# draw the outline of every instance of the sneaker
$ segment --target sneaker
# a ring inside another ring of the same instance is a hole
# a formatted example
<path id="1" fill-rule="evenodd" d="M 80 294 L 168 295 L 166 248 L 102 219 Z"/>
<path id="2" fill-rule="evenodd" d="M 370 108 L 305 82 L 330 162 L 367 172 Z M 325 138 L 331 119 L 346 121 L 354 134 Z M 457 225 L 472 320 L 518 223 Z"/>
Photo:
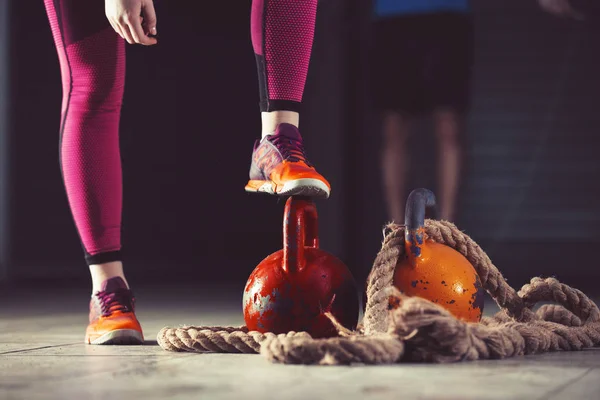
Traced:
<path id="1" fill-rule="evenodd" d="M 103 284 L 102 290 L 92 295 L 90 303 L 89 325 L 86 330 L 85 342 L 89 344 L 102 345 L 114 345 L 118 344 L 125 345 L 143 344 L 144 340 L 143 336 L 142 329 L 135 315 L 135 299 L 132 292 L 127 287 L 123 279 L 119 277 L 107 279 Z"/>
<path id="2" fill-rule="evenodd" d="M 244 190 L 248 192 L 258 193 L 258 192 L 281 196 L 305 196 L 319 198 L 329 198 L 331 187 L 327 180 L 315 170 L 314 166 L 307 160 L 301 135 L 297 127 L 283 122 L 277 128 L 275 133 L 256 141 L 252 156 L 252 162 L 250 170 L 250 179 Z"/>

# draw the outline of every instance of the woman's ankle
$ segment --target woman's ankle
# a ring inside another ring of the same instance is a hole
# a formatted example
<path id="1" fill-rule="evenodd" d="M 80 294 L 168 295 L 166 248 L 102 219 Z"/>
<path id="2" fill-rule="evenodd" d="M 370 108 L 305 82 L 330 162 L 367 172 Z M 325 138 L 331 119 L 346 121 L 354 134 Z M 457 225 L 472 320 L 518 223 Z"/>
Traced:
<path id="1" fill-rule="evenodd" d="M 121 261 L 116 261 L 100 264 L 90 265 L 89 267 L 92 280 L 92 292 L 95 293 L 101 290 L 102 284 L 107 280 L 111 278 L 118 277 L 122 278 L 126 285 L 129 287 L 128 283 L 125 277 L 123 270 L 123 265 Z"/>

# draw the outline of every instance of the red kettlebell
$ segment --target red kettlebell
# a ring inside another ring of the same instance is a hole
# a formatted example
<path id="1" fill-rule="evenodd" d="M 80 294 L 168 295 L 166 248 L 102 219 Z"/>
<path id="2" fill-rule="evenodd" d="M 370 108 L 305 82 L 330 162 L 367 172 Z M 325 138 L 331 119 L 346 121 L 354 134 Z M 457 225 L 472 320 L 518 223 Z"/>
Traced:
<path id="1" fill-rule="evenodd" d="M 331 322 L 324 314 L 329 311 L 347 329 L 353 329 L 357 326 L 359 305 L 357 288 L 352 274 L 342 261 L 319 248 L 317 211 L 313 201 L 307 198 L 291 197 L 286 202 L 283 225 L 284 244 L 282 249 L 266 257 L 255 269 L 250 276 L 245 287 L 243 298 L 244 317 L 247 328 L 252 331 L 281 333 L 306 331 L 315 338 L 320 338 L 337 336 L 337 331 Z"/>

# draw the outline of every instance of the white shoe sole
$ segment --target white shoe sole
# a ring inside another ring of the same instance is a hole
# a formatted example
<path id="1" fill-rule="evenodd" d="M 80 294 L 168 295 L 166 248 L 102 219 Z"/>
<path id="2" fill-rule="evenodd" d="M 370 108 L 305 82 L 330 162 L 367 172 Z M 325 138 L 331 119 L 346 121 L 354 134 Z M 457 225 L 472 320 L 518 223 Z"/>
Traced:
<path id="1" fill-rule="evenodd" d="M 94 340 L 89 342 L 89 344 L 96 345 L 138 345 L 144 343 L 143 335 L 138 331 L 130 329 L 119 329 L 107 333 L 101 336 Z"/>
<path id="2" fill-rule="evenodd" d="M 257 189 L 252 189 L 246 188 L 246 191 L 251 192 L 259 192 L 281 196 L 304 196 L 318 198 L 328 198 L 330 194 L 330 190 L 325 183 L 318 179 L 308 178 L 304 178 L 291 181 L 285 183 L 281 191 L 275 192 L 273 188 L 273 184 L 270 182 L 266 182 Z"/>

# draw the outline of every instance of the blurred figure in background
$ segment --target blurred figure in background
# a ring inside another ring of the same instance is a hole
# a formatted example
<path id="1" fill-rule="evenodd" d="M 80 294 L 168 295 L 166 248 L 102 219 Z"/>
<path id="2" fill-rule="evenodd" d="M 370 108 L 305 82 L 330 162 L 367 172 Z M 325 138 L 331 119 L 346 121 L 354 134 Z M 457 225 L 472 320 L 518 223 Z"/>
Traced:
<path id="1" fill-rule="evenodd" d="M 399 223 L 404 222 L 404 206 L 407 194 L 408 161 L 407 140 L 411 134 L 416 119 L 423 116 L 429 116 L 433 118 L 437 143 L 437 164 L 439 217 L 448 220 L 454 220 L 463 157 L 464 121 L 469 106 L 471 69 L 473 49 L 473 25 L 469 0 L 374 0 L 374 44 L 373 48 L 374 106 L 382 119 L 383 135 L 382 163 L 385 197 L 389 219 Z"/>

